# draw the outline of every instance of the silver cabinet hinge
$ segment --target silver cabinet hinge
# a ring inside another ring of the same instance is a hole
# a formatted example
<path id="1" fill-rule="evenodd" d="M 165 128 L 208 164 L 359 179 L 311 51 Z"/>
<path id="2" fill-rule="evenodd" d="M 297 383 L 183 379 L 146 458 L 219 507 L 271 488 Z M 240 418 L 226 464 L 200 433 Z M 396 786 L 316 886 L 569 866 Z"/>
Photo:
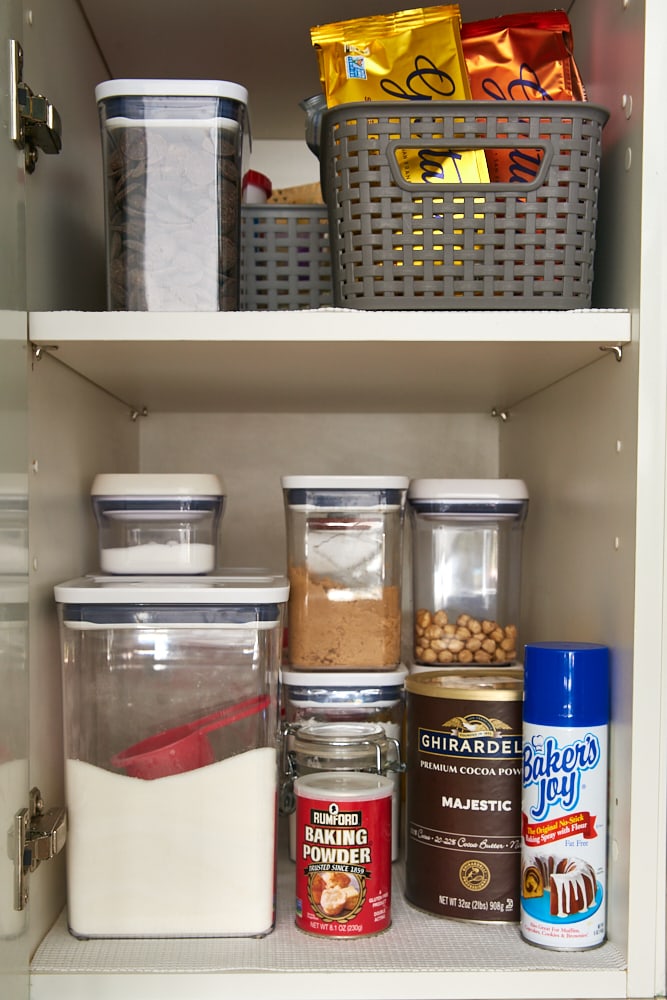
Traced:
<path id="1" fill-rule="evenodd" d="M 16 813 L 14 823 L 13 850 L 15 869 L 14 909 L 19 911 L 24 909 L 28 901 L 28 875 L 36 869 L 42 861 L 49 860 L 59 853 L 65 845 L 67 832 L 66 807 L 58 806 L 45 811 L 42 797 L 38 788 L 33 788 L 30 793 L 30 804 Z"/>
<path id="2" fill-rule="evenodd" d="M 30 88 L 23 80 L 23 51 L 18 41 L 10 39 L 10 137 L 19 148 L 25 150 L 26 170 L 30 173 L 34 172 L 39 150 L 47 154 L 58 154 L 62 146 L 62 133 L 61 120 L 57 110 L 46 97 L 34 94 Z"/>

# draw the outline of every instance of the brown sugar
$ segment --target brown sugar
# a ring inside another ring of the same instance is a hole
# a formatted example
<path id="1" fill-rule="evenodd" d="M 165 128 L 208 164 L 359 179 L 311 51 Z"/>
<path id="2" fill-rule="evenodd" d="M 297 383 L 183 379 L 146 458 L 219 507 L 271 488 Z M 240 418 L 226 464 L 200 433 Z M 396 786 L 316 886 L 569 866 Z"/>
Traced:
<path id="1" fill-rule="evenodd" d="M 299 668 L 321 669 L 342 668 L 384 669 L 395 666 L 400 662 L 400 630 L 401 616 L 399 587 L 392 586 L 383 587 L 377 597 L 360 597 L 349 600 L 336 599 L 334 595 L 341 597 L 350 589 L 327 578 L 309 576 L 305 566 L 290 569 L 289 626 L 289 657 L 292 666 Z"/>

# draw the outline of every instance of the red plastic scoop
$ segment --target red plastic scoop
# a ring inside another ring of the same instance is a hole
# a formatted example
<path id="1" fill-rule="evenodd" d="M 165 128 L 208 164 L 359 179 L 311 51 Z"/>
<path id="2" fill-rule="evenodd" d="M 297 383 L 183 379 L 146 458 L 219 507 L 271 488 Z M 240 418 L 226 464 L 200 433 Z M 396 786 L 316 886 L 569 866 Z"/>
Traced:
<path id="1" fill-rule="evenodd" d="M 268 694 L 247 699 L 219 710 L 201 719 L 167 730 L 145 739 L 111 757 L 112 766 L 124 770 L 128 776 L 150 780 L 196 769 L 215 762 L 215 758 L 207 737 L 208 733 L 259 712 L 269 705 L 270 699 Z"/>

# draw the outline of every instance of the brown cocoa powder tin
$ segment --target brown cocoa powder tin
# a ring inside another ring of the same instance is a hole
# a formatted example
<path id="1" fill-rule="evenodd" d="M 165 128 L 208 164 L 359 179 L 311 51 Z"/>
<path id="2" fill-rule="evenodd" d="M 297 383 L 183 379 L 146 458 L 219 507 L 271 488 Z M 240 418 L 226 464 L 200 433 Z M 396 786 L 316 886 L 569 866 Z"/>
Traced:
<path id="1" fill-rule="evenodd" d="M 406 680 L 406 899 L 417 908 L 439 916 L 479 922 L 519 922 L 521 823 L 521 775 L 523 668 L 515 667 L 485 669 L 463 668 L 412 674 Z"/>

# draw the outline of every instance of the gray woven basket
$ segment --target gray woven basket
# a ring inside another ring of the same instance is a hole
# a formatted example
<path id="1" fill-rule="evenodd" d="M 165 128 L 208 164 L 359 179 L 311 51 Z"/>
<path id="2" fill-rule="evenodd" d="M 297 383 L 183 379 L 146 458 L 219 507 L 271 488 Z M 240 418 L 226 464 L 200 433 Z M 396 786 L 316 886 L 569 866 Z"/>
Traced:
<path id="1" fill-rule="evenodd" d="M 241 310 L 269 310 L 315 308 L 332 304 L 332 293 L 327 211 L 325 205 L 301 205 L 269 204 L 265 205 L 243 205 L 242 210 L 241 243 L 242 247 L 241 286 Z"/>
<path id="2" fill-rule="evenodd" d="M 322 185 L 329 213 L 334 305 L 364 309 L 564 309 L 589 307 L 591 301 L 601 150 L 601 133 L 609 113 L 586 102 L 421 102 L 345 104 L 324 113 L 322 128 Z M 527 181 L 483 184 L 406 181 L 398 163 L 407 155 L 426 161 L 428 151 L 451 154 L 470 149 L 511 150 L 513 160 L 539 160 L 536 174 Z"/>

